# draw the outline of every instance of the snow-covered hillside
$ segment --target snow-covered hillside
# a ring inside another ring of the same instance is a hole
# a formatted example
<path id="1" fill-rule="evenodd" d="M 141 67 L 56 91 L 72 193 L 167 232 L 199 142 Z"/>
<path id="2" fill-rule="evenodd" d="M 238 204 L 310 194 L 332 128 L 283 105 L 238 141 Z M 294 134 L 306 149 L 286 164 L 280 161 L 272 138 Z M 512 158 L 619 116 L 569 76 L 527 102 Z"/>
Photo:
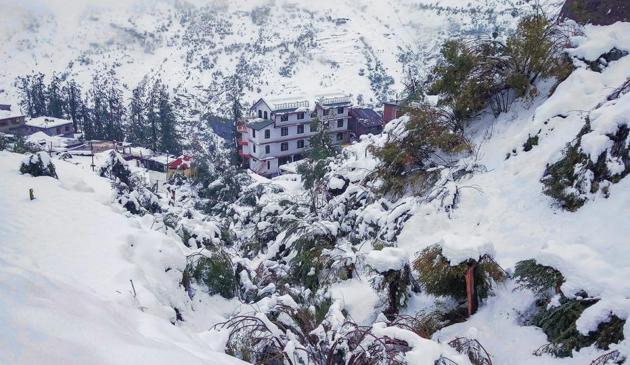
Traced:
<path id="1" fill-rule="evenodd" d="M 149 172 L 111 150 L 90 157 L 49 156 L 43 151 L 30 156 L 4 151 L 19 144 L 0 140 L 0 364 L 220 364 L 317 365 L 530 365 L 624 364 L 630 360 L 630 250 L 630 22 L 606 26 L 571 26 L 566 54 L 573 66 L 562 80 L 536 78 L 537 92 L 517 99 L 502 114 L 483 109 L 461 129 L 470 150 L 432 150 L 430 163 L 401 172 L 400 176 L 421 172 L 419 180 L 409 179 L 400 191 L 385 191 L 383 147 L 394 145 L 394 156 L 402 155 L 422 107 L 434 107 L 434 95 L 411 103 L 406 115 L 389 122 L 380 135 L 366 135 L 324 158 L 308 157 L 291 173 L 268 179 L 230 164 L 227 151 L 206 128 L 191 128 L 186 137 L 196 142 L 199 166 L 196 180 L 177 177 L 157 186 L 144 181 Z M 443 39 L 453 34 L 489 32 L 511 26 L 528 4 L 517 1 L 384 1 L 258 2 L 242 0 L 206 3 L 155 1 L 63 7 L 64 2 L 31 0 L 0 14 L 3 41 L 0 56 L 0 89 L 29 70 L 66 72 L 87 83 L 93 73 L 112 68 L 130 89 L 144 77 L 160 76 L 183 95 L 199 98 L 210 112 L 226 107 L 222 94 L 240 80 L 248 86 L 244 97 L 297 90 L 313 94 L 340 86 L 368 103 L 391 96 L 400 89 L 405 65 L 423 77 Z M 15 97 L 9 85 L 0 97 Z M 548 1 L 550 11 L 562 4 Z"/>
<path id="2" fill-rule="evenodd" d="M 18 169 L 23 156 L 0 151 L 0 187 L 4 193 L 0 207 L 0 263 L 0 364 L 129 364 L 145 363 L 160 364 L 237 364 L 242 362 L 223 354 L 221 348 L 212 349 L 213 337 L 171 325 L 176 316 L 174 309 L 185 301 L 185 292 L 177 289 L 185 259 L 177 240 L 151 229 L 151 221 L 125 218 L 120 208 L 112 204 L 110 183 L 93 172 L 55 159 L 59 181 L 49 177 L 36 178 L 19 174 Z M 224 299 L 205 303 L 214 310 L 208 320 L 223 320 L 221 307 L 231 307 Z M 29 200 L 27 191 L 34 188 L 35 200 Z"/>
<path id="3" fill-rule="evenodd" d="M 12 84 L 17 76 L 33 72 L 68 74 L 86 87 L 94 74 L 113 70 L 130 90 L 142 80 L 159 77 L 182 94 L 197 97 L 205 111 L 227 111 L 225 93 L 233 88 L 237 78 L 243 86 L 243 101 L 248 103 L 261 94 L 286 94 L 298 91 L 308 96 L 340 90 L 350 93 L 361 102 L 372 105 L 397 96 L 408 69 L 425 71 L 444 37 L 456 34 L 489 34 L 510 29 L 518 16 L 531 10 L 531 5 L 521 1 L 481 0 L 463 3 L 459 1 L 406 1 L 354 0 L 305 2 L 240 0 L 234 1 L 146 1 L 75 2 L 31 0 L 4 4 L 0 16 L 0 93 L 3 88 L 8 95 L 0 94 L 0 98 L 16 99 Z M 547 4 L 552 14 L 562 2 L 548 0 Z"/>

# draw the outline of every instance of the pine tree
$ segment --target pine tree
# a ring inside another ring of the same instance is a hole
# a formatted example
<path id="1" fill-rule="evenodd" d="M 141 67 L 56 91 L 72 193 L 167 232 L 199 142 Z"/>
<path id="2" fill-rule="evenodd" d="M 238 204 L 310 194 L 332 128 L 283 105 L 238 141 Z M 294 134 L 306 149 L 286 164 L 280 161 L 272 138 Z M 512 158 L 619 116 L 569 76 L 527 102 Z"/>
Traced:
<path id="1" fill-rule="evenodd" d="M 158 112 L 160 135 L 160 142 L 159 146 L 160 150 L 171 153 L 178 154 L 181 152 L 181 148 L 176 128 L 177 118 L 167 90 L 163 84 L 160 91 L 159 90 Z"/>
<path id="2" fill-rule="evenodd" d="M 150 147 L 147 139 L 150 134 L 149 127 L 147 123 L 145 99 L 145 94 L 146 92 L 144 83 L 142 83 L 132 91 L 132 98 L 129 104 L 129 114 L 127 130 L 127 137 L 130 142 L 145 147 Z"/>
<path id="3" fill-rule="evenodd" d="M 46 115 L 47 111 L 46 88 L 44 81 L 44 75 L 41 73 L 37 73 L 32 76 L 31 81 L 31 86 L 30 90 L 31 94 L 31 98 L 33 103 L 33 108 L 31 116 L 34 117 L 42 116 Z"/>
<path id="4" fill-rule="evenodd" d="M 73 122 L 73 126 L 75 131 L 79 131 L 80 127 L 79 122 L 80 115 L 83 101 L 81 99 L 81 91 L 80 87 L 75 80 L 70 80 L 65 84 L 63 88 L 64 108 L 65 113 Z"/>
<path id="5" fill-rule="evenodd" d="M 126 110 L 123 101 L 122 92 L 119 88 L 117 79 L 113 78 L 109 80 L 109 87 L 107 90 L 107 109 L 108 111 L 105 128 L 105 138 L 109 140 L 122 141 L 124 140 L 123 122 L 126 114 Z"/>
<path id="6" fill-rule="evenodd" d="M 32 97 L 31 86 L 31 78 L 30 74 L 25 76 L 19 76 L 16 80 L 14 85 L 16 86 L 20 99 L 19 105 L 23 112 L 31 117 L 34 113 L 34 102 Z"/>
<path id="7" fill-rule="evenodd" d="M 147 137 L 149 148 L 157 152 L 159 144 L 159 116 L 157 111 L 157 107 L 159 96 L 160 81 L 158 80 L 153 86 L 148 95 L 146 103 L 147 115 L 146 114 L 148 129 Z"/>
<path id="8" fill-rule="evenodd" d="M 61 84 L 62 80 L 55 74 L 53 74 L 50 84 L 46 87 L 46 103 L 47 115 L 52 117 L 59 118 L 64 118 L 64 107 L 65 101 L 63 96 Z"/>

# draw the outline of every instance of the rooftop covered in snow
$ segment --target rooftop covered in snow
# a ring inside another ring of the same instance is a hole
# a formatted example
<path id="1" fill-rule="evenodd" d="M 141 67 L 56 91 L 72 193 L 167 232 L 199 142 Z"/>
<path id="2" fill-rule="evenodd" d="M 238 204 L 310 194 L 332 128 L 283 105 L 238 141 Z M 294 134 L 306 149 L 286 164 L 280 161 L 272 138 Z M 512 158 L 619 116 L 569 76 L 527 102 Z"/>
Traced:
<path id="1" fill-rule="evenodd" d="M 316 103 L 322 106 L 333 106 L 346 105 L 351 104 L 351 97 L 345 93 L 339 92 L 334 92 L 332 93 L 321 94 L 316 96 Z"/>
<path id="2" fill-rule="evenodd" d="M 40 116 L 42 117 L 33 118 L 25 122 L 27 126 L 39 128 L 45 128 L 45 129 L 62 126 L 68 124 L 72 124 L 71 120 L 57 118 L 44 116 Z"/>

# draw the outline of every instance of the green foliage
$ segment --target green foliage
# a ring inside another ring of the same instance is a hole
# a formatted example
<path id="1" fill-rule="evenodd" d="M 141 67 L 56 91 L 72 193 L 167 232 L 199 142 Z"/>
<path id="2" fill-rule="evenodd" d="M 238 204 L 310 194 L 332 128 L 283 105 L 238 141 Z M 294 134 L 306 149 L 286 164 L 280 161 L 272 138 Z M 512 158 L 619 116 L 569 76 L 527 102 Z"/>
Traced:
<path id="1" fill-rule="evenodd" d="M 231 260 L 227 254 L 219 250 L 214 250 L 210 256 L 200 256 L 195 260 L 188 263 L 185 270 L 185 275 L 193 279 L 199 284 L 205 286 L 210 295 L 218 294 L 225 298 L 229 299 L 235 296 L 238 283 L 236 275 L 233 269 Z"/>
<path id="2" fill-rule="evenodd" d="M 606 135 L 612 143 L 610 149 L 602 152 L 595 162 L 587 155 L 581 152 L 581 137 L 591 131 L 590 122 L 587 117 L 585 125 L 575 138 L 573 142 L 568 144 L 561 159 L 547 167 L 541 180 L 544 186 L 543 192 L 558 201 L 562 207 L 570 211 L 575 211 L 585 204 L 590 194 L 594 194 L 600 191 L 607 197 L 608 193 L 607 186 L 611 183 L 616 183 L 630 173 L 630 168 L 625 168 L 621 171 L 610 171 L 607 162 L 608 156 L 624 161 L 628 159 L 630 152 L 625 142 L 630 134 L 630 128 L 624 125 L 620 126 L 615 133 Z"/>
<path id="3" fill-rule="evenodd" d="M 623 325 L 626 322 L 613 315 L 610 321 L 600 324 L 597 330 L 586 335 L 580 334 L 576 328 L 576 322 L 582 314 L 584 310 L 597 302 L 597 300 L 589 299 L 570 299 L 562 298 L 559 306 L 549 307 L 544 308 L 533 317 L 532 324 L 541 328 L 548 338 L 551 343 L 538 352 L 542 352 L 550 353 L 558 357 L 567 357 L 572 356 L 573 350 L 577 350 L 594 344 L 601 349 L 607 349 L 611 343 L 617 343 L 623 340 Z"/>
<path id="4" fill-rule="evenodd" d="M 325 248 L 331 248 L 330 243 L 324 240 L 303 238 L 295 243 L 294 249 L 298 252 L 290 263 L 291 268 L 289 278 L 292 283 L 299 284 L 315 292 L 319 289 L 321 283 L 320 280 L 323 270 L 330 265 L 329 258 L 321 254 Z"/>
<path id="5" fill-rule="evenodd" d="M 26 140 L 23 136 L 17 136 L 17 138 L 12 148 L 12 152 L 22 154 L 26 154 L 30 153 L 32 154 L 36 153 L 42 149 L 37 145 L 27 141 Z"/>
<path id="6" fill-rule="evenodd" d="M 332 143 L 328 133 L 328 129 L 323 126 L 318 120 L 314 120 L 312 124 L 316 125 L 318 132 L 309 139 L 310 148 L 306 154 L 306 160 L 298 166 L 297 171 L 302 177 L 303 186 L 307 189 L 312 189 L 321 182 L 323 178 L 328 171 L 327 166 L 328 159 L 333 157 L 338 154 L 337 148 Z"/>
<path id="7" fill-rule="evenodd" d="M 370 149 L 372 153 L 382 161 L 376 171 L 376 176 L 383 180 L 382 191 L 386 193 L 402 194 L 408 190 L 415 192 L 423 192 L 434 183 L 438 176 L 428 168 L 435 166 L 433 159 L 437 153 L 454 154 L 465 150 L 470 146 L 462 132 L 457 126 L 452 115 L 446 110 L 423 103 L 408 109 L 409 120 L 405 126 L 406 132 L 402 138 L 392 135 L 383 147 Z"/>
<path id="8" fill-rule="evenodd" d="M 563 34 L 557 25 L 540 13 L 522 17 L 515 32 L 507 37 L 505 43 L 495 39 L 479 39 L 467 41 L 460 39 L 446 41 L 442 47 L 439 61 L 432 71 L 433 79 L 429 82 L 428 90 L 430 94 L 440 95 L 440 105 L 450 108 L 461 129 L 466 122 L 490 105 L 496 114 L 507 111 L 514 97 L 533 97 L 538 93 L 533 83 L 540 77 L 554 77 L 559 80 L 565 79 L 572 70 L 572 65 L 564 53 L 564 49 L 568 44 L 568 37 Z"/>
<path id="9" fill-rule="evenodd" d="M 451 107 L 454 119 L 460 122 L 459 128 L 463 128 L 463 122 L 475 115 L 485 107 L 493 93 L 493 75 L 489 74 L 493 67 L 488 67 L 488 55 L 489 49 L 484 49 L 491 44 L 470 45 L 461 40 L 447 40 L 442 47 L 440 61 L 432 70 L 435 80 L 429 85 L 429 93 L 441 95 L 440 105 Z"/>
<path id="10" fill-rule="evenodd" d="M 570 63 L 564 54 L 563 50 L 568 44 L 568 37 L 561 32 L 556 24 L 552 22 L 545 16 L 539 13 L 522 18 L 519 23 L 516 32 L 508 38 L 505 44 L 505 53 L 508 59 L 509 71 L 506 78 L 506 85 L 516 91 L 517 96 L 535 95 L 536 91 L 533 83 L 540 77 L 555 77 L 560 80 L 565 79 L 572 70 Z"/>
<path id="11" fill-rule="evenodd" d="M 448 296 L 460 300 L 466 299 L 465 274 L 467 270 L 469 262 L 463 262 L 452 266 L 450 262 L 442 253 L 442 248 L 438 245 L 432 245 L 423 250 L 416 259 L 413 264 L 414 269 L 419 273 L 419 281 L 428 293 L 439 296 Z M 470 258 L 470 262 L 477 263 L 477 267 L 475 280 L 479 297 L 483 299 L 488 297 L 492 288 L 493 282 L 500 282 L 505 279 L 505 275 L 500 267 L 493 260 L 475 259 Z"/>
<path id="12" fill-rule="evenodd" d="M 514 278 L 521 286 L 528 288 L 539 294 L 543 294 L 551 289 L 554 289 L 556 293 L 560 293 L 560 287 L 565 280 L 563 275 L 559 271 L 552 267 L 539 264 L 533 259 L 520 261 L 515 265 Z"/>

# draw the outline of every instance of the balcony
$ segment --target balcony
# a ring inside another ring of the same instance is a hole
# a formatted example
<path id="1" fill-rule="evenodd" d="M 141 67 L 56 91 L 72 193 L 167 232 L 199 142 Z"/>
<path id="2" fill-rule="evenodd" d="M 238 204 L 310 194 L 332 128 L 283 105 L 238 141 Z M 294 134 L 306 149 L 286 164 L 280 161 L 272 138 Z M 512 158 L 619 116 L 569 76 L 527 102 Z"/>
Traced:
<path id="1" fill-rule="evenodd" d="M 250 154 L 242 152 L 241 150 L 239 153 L 239 155 L 240 157 L 246 159 L 250 158 L 251 156 Z"/>
<path id="2" fill-rule="evenodd" d="M 245 146 L 249 145 L 249 142 L 245 140 L 238 140 L 238 145 L 241 146 Z"/>
<path id="3" fill-rule="evenodd" d="M 248 132 L 247 131 L 247 127 L 244 125 L 238 125 L 237 128 L 237 132 L 244 133 Z"/>

